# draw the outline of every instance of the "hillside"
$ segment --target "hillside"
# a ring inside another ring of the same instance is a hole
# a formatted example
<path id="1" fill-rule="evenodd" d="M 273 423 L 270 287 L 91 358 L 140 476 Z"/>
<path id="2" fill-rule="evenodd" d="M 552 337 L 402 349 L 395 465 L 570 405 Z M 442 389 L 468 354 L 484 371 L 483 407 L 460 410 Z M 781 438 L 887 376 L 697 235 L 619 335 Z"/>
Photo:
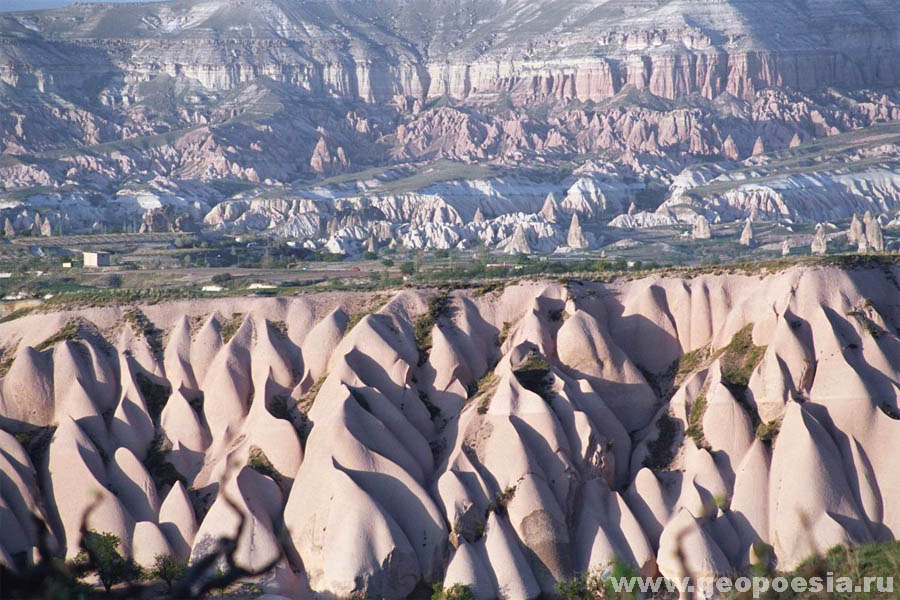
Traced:
<path id="1" fill-rule="evenodd" d="M 478 291 L 402 290 L 381 295 L 335 292 L 283 298 L 232 298 L 34 314 L 0 323 L 6 373 L 0 384 L 0 452 L 11 484 L 1 490 L 8 520 L 0 540 L 0 561 L 24 568 L 36 543 L 32 514 L 48 522 L 61 552 L 74 558 L 85 512 L 90 529 L 115 533 L 125 553 L 144 565 L 160 552 L 199 559 L 219 535 L 234 534 L 238 520 L 228 499 L 247 521 L 236 555 L 239 564 L 251 569 L 278 562 L 259 584 L 265 590 L 302 597 L 311 591 L 337 596 L 401 598 L 434 582 L 469 585 L 478 598 L 531 598 L 554 591 L 557 582 L 619 559 L 642 571 L 672 578 L 744 571 L 759 561 L 759 543 L 771 546 L 771 566 L 789 572 L 814 553 L 838 545 L 890 541 L 900 528 L 894 448 L 897 435 L 900 341 L 897 266 L 850 270 L 809 265 L 769 274 L 664 276 L 609 283 L 528 281 Z"/>

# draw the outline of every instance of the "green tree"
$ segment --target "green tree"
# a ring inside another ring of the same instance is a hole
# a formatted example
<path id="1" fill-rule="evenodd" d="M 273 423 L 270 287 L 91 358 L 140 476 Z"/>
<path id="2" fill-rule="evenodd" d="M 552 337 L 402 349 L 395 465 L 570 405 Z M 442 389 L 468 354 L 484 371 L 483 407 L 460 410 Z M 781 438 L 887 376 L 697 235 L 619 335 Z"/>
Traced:
<path id="1" fill-rule="evenodd" d="M 400 266 L 400 270 L 403 275 L 410 276 L 414 274 L 415 270 L 415 266 L 413 262 L 409 261 L 403 262 Z"/>
<path id="2" fill-rule="evenodd" d="M 76 557 L 76 561 L 88 565 L 95 570 L 107 593 L 118 583 L 133 581 L 141 576 L 141 569 L 133 560 L 124 558 L 119 552 L 120 539 L 115 535 L 108 532 L 100 533 L 93 531 L 88 531 L 82 540 L 83 551 Z"/>
<path id="3" fill-rule="evenodd" d="M 150 573 L 151 577 L 157 579 L 164 581 L 167 585 L 167 589 L 171 592 L 172 588 L 172 583 L 182 578 L 185 572 L 187 565 L 186 561 L 180 561 L 174 557 L 168 554 L 156 554 L 154 561 L 154 565 Z"/>

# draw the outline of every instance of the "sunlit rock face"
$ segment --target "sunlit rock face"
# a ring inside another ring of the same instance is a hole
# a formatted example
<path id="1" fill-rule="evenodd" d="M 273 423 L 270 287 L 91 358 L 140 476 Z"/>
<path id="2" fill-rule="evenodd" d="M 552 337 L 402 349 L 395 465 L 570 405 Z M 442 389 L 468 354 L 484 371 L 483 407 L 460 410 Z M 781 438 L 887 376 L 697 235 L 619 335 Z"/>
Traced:
<path id="1" fill-rule="evenodd" d="M 754 544 L 769 543 L 780 568 L 790 569 L 819 548 L 889 539 L 900 530 L 899 478 L 895 463 L 900 365 L 897 266 L 846 271 L 831 267 L 794 267 L 779 272 L 646 278 L 612 283 L 525 281 L 501 289 L 453 291 L 429 310 L 430 290 L 407 290 L 381 294 L 332 293 L 284 298 L 234 298 L 138 307 L 150 327 L 138 327 L 116 306 L 27 316 L 0 324 L 0 341 L 14 359 L 0 383 L 0 473 L 3 477 L 0 559 L 22 569 L 37 543 L 33 516 L 47 521 L 61 555 L 77 554 L 81 522 L 120 537 L 122 551 L 145 565 L 159 552 L 196 560 L 244 523 L 234 560 L 248 570 L 277 565 L 260 583 L 266 591 L 293 597 L 313 592 L 336 597 L 404 598 L 420 585 L 463 583 L 483 598 L 532 597 L 552 593 L 558 581 L 619 558 L 646 573 L 715 575 L 745 570 L 756 559 Z"/>

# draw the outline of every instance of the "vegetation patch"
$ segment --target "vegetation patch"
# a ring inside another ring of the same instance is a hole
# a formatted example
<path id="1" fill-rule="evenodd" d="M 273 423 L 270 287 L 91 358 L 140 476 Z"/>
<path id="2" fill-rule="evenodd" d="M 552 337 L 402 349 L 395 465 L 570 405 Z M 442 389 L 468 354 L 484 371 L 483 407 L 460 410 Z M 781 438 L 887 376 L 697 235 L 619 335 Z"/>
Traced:
<path id="1" fill-rule="evenodd" d="M 188 565 L 187 561 L 181 561 L 169 554 L 157 554 L 154 558 L 154 566 L 149 574 L 152 579 L 160 580 L 166 583 L 167 591 L 171 593 L 172 589 L 172 584 L 183 578 Z"/>
<path id="2" fill-rule="evenodd" d="M 710 353 L 709 346 L 707 345 L 686 353 L 677 359 L 676 366 L 676 375 L 683 376 L 692 373 L 700 367 L 709 357 Z"/>
<path id="3" fill-rule="evenodd" d="M 278 482 L 281 477 L 263 451 L 258 446 L 251 446 L 248 458 L 247 466 L 261 474 L 269 477 Z"/>
<path id="4" fill-rule="evenodd" d="M 673 418 L 667 413 L 662 413 L 657 421 L 658 436 L 647 444 L 648 454 L 644 461 L 644 466 L 653 470 L 665 470 L 671 463 L 675 455 L 675 451 L 673 447 L 679 430 L 678 421 Z"/>
<path id="5" fill-rule="evenodd" d="M 475 595 L 467 585 L 457 583 L 447 587 L 441 582 L 433 584 L 432 591 L 431 600 L 475 600 Z"/>
<path id="6" fill-rule="evenodd" d="M 447 310 L 450 304 L 450 298 L 448 292 L 442 292 L 428 299 L 428 307 L 426 313 L 414 320 L 414 335 L 416 344 L 419 351 L 419 359 L 418 364 L 421 366 L 426 362 L 432 346 L 432 331 L 434 327 Z"/>
<path id="7" fill-rule="evenodd" d="M 508 338 L 510 332 L 511 324 L 510 322 L 504 322 L 498 334 L 497 345 L 498 347 L 502 347 L 502 346 Z"/>
<path id="8" fill-rule="evenodd" d="M 688 425 L 686 430 L 686 434 L 693 439 L 698 448 L 704 448 L 709 449 L 709 446 L 705 438 L 703 430 L 702 421 L 706 411 L 708 403 L 705 394 L 700 393 L 691 405 L 688 420 Z"/>
<path id="9" fill-rule="evenodd" d="M 81 331 L 82 323 L 81 319 L 73 318 L 68 320 L 66 324 L 56 333 L 35 346 L 36 351 L 40 352 L 52 347 L 61 342 L 79 339 Z"/>
<path id="10" fill-rule="evenodd" d="M 87 531 L 81 542 L 82 550 L 75 558 L 75 563 L 95 571 L 107 594 L 109 594 L 112 587 L 117 584 L 134 581 L 141 578 L 143 573 L 140 567 L 131 559 L 125 559 L 119 552 L 120 539 L 110 532 L 99 533 L 95 531 Z"/>
<path id="11" fill-rule="evenodd" d="M 349 315 L 347 324 L 344 332 L 349 332 L 358 325 L 360 321 L 371 313 L 371 311 L 360 311 Z"/>
<path id="12" fill-rule="evenodd" d="M 509 486 L 503 490 L 497 492 L 488 507 L 485 516 L 485 521 L 489 513 L 493 512 L 498 515 L 504 515 L 509 502 L 515 497 L 516 487 L 514 484 L 513 486 Z"/>
<path id="13" fill-rule="evenodd" d="M 32 427 L 26 431 L 15 433 L 14 436 L 28 455 L 35 468 L 39 469 L 51 441 L 56 430 L 56 426 L 46 426 L 44 427 Z"/>
<path id="14" fill-rule="evenodd" d="M 243 323 L 244 319 L 243 313 L 234 313 L 231 318 L 221 323 L 220 332 L 223 344 L 227 344 L 237 332 Z"/>
<path id="15" fill-rule="evenodd" d="M 514 374 L 521 385 L 527 389 L 537 394 L 547 401 L 551 400 L 554 394 L 552 389 L 554 378 L 550 370 L 550 366 L 542 356 L 533 351 L 529 355 L 527 359 L 514 370 Z"/>
<path id="16" fill-rule="evenodd" d="M 896 592 L 877 588 L 876 583 L 881 578 L 882 588 L 886 588 L 888 583 L 885 578 L 900 572 L 900 542 L 892 541 L 851 547 L 835 546 L 823 554 L 817 554 L 805 560 L 792 572 L 771 571 L 768 567 L 755 569 L 757 576 L 783 576 L 789 581 L 797 577 L 802 578 L 808 582 L 814 578 L 819 578 L 823 585 L 830 579 L 833 584 L 833 591 L 829 593 L 808 591 L 794 592 L 790 587 L 784 592 L 767 591 L 757 597 L 767 600 L 803 600 L 826 597 L 838 600 L 848 600 L 852 598 L 868 599 L 894 597 Z M 748 600 L 754 596 L 749 592 L 734 592 L 721 596 L 725 600 Z M 869 593 L 855 593 L 854 585 L 863 585 L 868 577 L 871 587 Z"/>
<path id="17" fill-rule="evenodd" d="M 16 347 L 14 346 L 6 346 L 0 349 L 0 377 L 5 377 L 8 373 L 14 363 Z"/>
<path id="18" fill-rule="evenodd" d="M 873 320 L 868 316 L 864 310 L 858 309 L 853 311 L 848 312 L 847 316 L 854 318 L 857 322 L 862 330 L 866 332 L 874 338 L 880 337 L 883 332 Z"/>
<path id="19" fill-rule="evenodd" d="M 308 411 L 319 392 L 321 388 L 324 384 L 328 376 L 324 374 L 319 377 L 303 396 L 304 402 L 298 405 L 301 409 L 301 410 Z"/>
<path id="20" fill-rule="evenodd" d="M 775 419 L 764 423 L 760 423 L 756 430 L 756 437 L 768 446 L 771 446 L 774 441 L 777 437 L 780 431 L 781 423 L 781 419 Z"/>
<path id="21" fill-rule="evenodd" d="M 491 294 L 495 296 L 503 292 L 506 286 L 506 282 L 502 281 L 496 281 L 487 283 L 476 288 L 469 295 L 474 298 L 481 297 L 488 294 Z"/>
<path id="22" fill-rule="evenodd" d="M 136 336 L 143 337 L 154 354 L 161 356 L 163 352 L 162 330 L 155 327 L 142 311 L 136 308 L 132 308 L 125 312 L 123 316 L 125 320 L 131 327 Z"/>
<path id="23" fill-rule="evenodd" d="M 750 376 L 763 357 L 767 347 L 754 345 L 752 338 L 753 324 L 748 324 L 734 335 L 728 345 L 718 351 L 714 357 L 720 359 L 722 375 L 722 381 L 726 386 L 744 388 L 749 384 Z"/>
<path id="24" fill-rule="evenodd" d="M 288 339 L 288 329 L 287 325 L 285 321 L 272 321 L 266 320 L 267 323 L 272 329 L 274 331 L 284 339 Z"/>
<path id="25" fill-rule="evenodd" d="M 640 573 L 633 567 L 620 559 L 616 559 L 605 569 L 594 569 L 587 573 L 576 574 L 573 578 L 558 582 L 556 586 L 557 594 L 564 600 L 614 600 L 643 597 L 637 592 L 615 591 L 611 579 L 640 578 Z M 669 596 L 664 590 L 660 595 L 653 594 L 653 598 L 668 600 Z M 672 596 L 673 599 L 678 596 Z"/>

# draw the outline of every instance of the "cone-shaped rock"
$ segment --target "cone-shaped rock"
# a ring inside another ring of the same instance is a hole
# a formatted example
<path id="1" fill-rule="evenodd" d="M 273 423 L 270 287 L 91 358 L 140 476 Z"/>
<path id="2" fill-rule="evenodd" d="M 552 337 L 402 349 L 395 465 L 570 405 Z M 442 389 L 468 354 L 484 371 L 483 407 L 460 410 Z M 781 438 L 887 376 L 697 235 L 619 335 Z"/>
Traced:
<path id="1" fill-rule="evenodd" d="M 881 224 L 877 218 L 873 218 L 866 224 L 865 235 L 870 251 L 877 252 L 884 252 L 884 242 Z"/>
<path id="2" fill-rule="evenodd" d="M 851 245 L 858 245 L 865 236 L 864 228 L 856 213 L 854 213 L 848 231 L 848 243 Z"/>
<path id="3" fill-rule="evenodd" d="M 811 250 L 812 254 L 821 255 L 827 253 L 827 240 L 825 234 L 824 228 L 822 224 L 817 224 L 816 227 L 815 234 L 811 243 Z"/>
<path id="4" fill-rule="evenodd" d="M 729 159 L 736 160 L 740 158 L 739 152 L 735 142 L 730 134 L 725 140 L 723 144 L 722 150 L 722 154 Z"/>
<path id="5" fill-rule="evenodd" d="M 765 145 L 761 137 L 758 137 L 755 143 L 752 151 L 752 155 L 757 156 L 765 154 L 766 150 Z"/>
<path id="6" fill-rule="evenodd" d="M 516 228 L 511 241 L 507 249 L 507 254 L 531 254 L 532 250 L 524 227 L 520 222 L 516 227 Z"/>
<path id="7" fill-rule="evenodd" d="M 558 206 L 554 195 L 551 191 L 547 196 L 539 214 L 549 223 L 557 223 L 557 218 Z"/>
<path id="8" fill-rule="evenodd" d="M 740 244 L 747 247 L 751 247 L 755 246 L 755 242 L 753 230 L 751 221 L 748 219 L 745 224 L 740 239 Z"/>
<path id="9" fill-rule="evenodd" d="M 567 244 L 570 248 L 579 249 L 586 249 L 589 247 L 589 243 L 582 230 L 577 213 L 573 213 L 567 237 Z"/>
<path id="10" fill-rule="evenodd" d="M 697 240 L 705 240 L 711 238 L 711 231 L 709 223 L 707 219 L 704 215 L 700 215 L 693 225 L 692 235 L 692 239 Z"/>

